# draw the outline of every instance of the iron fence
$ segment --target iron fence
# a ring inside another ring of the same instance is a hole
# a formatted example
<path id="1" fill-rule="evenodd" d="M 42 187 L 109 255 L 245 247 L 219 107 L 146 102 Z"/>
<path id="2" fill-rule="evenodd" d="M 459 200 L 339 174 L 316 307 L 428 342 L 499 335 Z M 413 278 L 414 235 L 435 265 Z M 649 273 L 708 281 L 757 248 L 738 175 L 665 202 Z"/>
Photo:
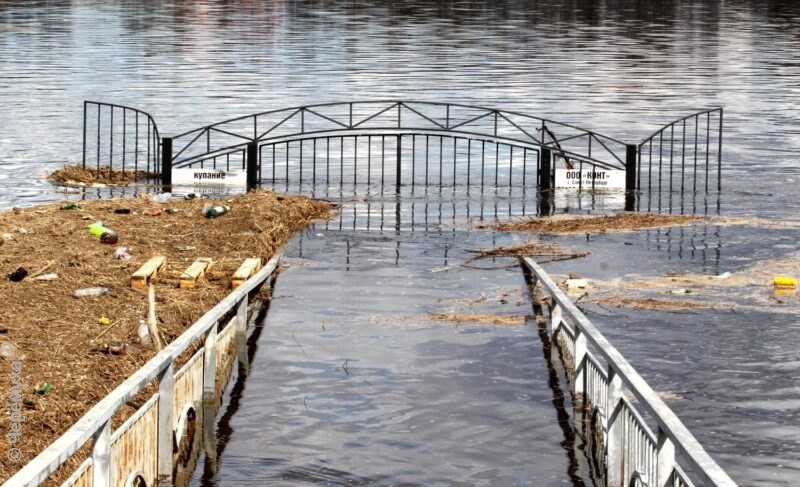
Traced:
<path id="1" fill-rule="evenodd" d="M 111 169 L 118 169 L 124 172 L 132 171 L 137 178 L 140 171 L 145 171 L 148 175 L 157 176 L 161 175 L 161 158 L 159 149 L 161 138 L 157 125 L 152 116 L 145 112 L 135 108 L 103 102 L 84 101 L 83 111 L 82 154 L 82 168 L 94 163 L 96 171 L 105 166 Z"/>

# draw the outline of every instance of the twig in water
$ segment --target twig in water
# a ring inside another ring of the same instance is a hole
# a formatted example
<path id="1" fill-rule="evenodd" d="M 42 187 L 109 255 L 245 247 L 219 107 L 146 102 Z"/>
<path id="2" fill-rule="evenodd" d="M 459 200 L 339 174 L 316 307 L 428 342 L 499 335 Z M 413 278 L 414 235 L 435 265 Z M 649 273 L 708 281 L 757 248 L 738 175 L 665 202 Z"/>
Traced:
<path id="1" fill-rule="evenodd" d="M 342 364 L 341 368 L 345 371 L 346 375 L 350 376 L 349 375 L 348 365 L 349 363 L 349 359 L 346 359 L 344 363 Z"/>
<path id="2" fill-rule="evenodd" d="M 302 353 L 303 351 L 304 356 L 308 357 L 308 356 L 302 344 L 297 340 L 295 336 L 295 332 L 293 331 L 291 335 L 293 340 L 300 346 Z"/>

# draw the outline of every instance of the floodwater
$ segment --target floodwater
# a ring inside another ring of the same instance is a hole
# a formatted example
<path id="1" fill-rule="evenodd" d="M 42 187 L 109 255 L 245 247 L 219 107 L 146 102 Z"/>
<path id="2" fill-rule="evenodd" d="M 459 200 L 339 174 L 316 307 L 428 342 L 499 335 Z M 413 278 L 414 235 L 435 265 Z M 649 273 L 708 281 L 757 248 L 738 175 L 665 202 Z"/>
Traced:
<path id="1" fill-rule="evenodd" d="M 536 2 L 268 2 L 0 2 L 0 204 L 3 208 L 65 198 L 40 176 L 80 157 L 82 100 L 93 99 L 137 107 L 153 114 L 164 136 L 237 115 L 310 103 L 372 99 L 446 101 L 509 109 L 571 123 L 634 143 L 692 109 L 725 107 L 722 214 L 797 220 L 800 213 L 800 61 L 800 6 L 793 2 Z M 225 405 L 219 429 L 221 455 L 215 468 L 201 458 L 192 485 L 305 485 L 543 485 L 587 482 L 584 466 L 564 424 L 535 326 L 479 326 L 430 321 L 429 313 L 531 314 L 519 270 L 503 259 L 454 268 L 474 255 L 470 252 L 526 238 L 472 230 L 473 220 L 493 221 L 538 211 L 532 192 L 407 192 L 398 197 L 364 189 L 328 197 L 343 199 L 342 219 L 320 223 L 293 241 L 247 378 Z M 742 485 L 794 485 L 800 482 L 800 385 L 800 320 L 796 306 L 787 313 L 708 311 L 686 314 L 629 311 L 589 315 L 656 389 L 682 393 L 668 404 L 734 479 Z M 585 259 L 547 265 L 554 272 L 576 271 L 593 279 L 687 271 L 719 275 L 796 252 L 797 230 L 701 225 L 681 229 L 574 237 L 563 241 L 593 254 Z M 619 199 L 556 194 L 555 212 L 609 211 Z"/>

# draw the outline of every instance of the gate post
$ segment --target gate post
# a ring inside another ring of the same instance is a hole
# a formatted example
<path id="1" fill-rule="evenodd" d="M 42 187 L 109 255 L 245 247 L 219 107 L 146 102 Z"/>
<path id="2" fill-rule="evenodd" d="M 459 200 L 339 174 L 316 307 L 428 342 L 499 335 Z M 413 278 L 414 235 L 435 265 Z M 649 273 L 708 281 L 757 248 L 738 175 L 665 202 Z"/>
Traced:
<path id="1" fill-rule="evenodd" d="M 625 166 L 626 180 L 625 191 L 626 189 L 625 204 L 625 211 L 634 211 L 637 183 L 637 164 L 638 146 L 634 144 L 626 144 L 626 161 Z"/>
<path id="2" fill-rule="evenodd" d="M 551 150 L 542 146 L 541 151 L 540 180 L 540 189 L 550 189 L 552 186 L 552 176 L 551 159 L 552 161 Z"/>
<path id="3" fill-rule="evenodd" d="M 400 189 L 401 183 L 401 139 L 402 135 L 397 135 L 396 162 L 396 187 Z"/>
<path id="4" fill-rule="evenodd" d="M 258 185 L 258 142 L 254 141 L 247 144 L 246 178 L 247 190 L 252 189 Z"/>
<path id="5" fill-rule="evenodd" d="M 161 140 L 162 151 L 161 180 L 162 186 L 171 186 L 172 156 L 173 139 L 170 137 L 163 137 Z"/>

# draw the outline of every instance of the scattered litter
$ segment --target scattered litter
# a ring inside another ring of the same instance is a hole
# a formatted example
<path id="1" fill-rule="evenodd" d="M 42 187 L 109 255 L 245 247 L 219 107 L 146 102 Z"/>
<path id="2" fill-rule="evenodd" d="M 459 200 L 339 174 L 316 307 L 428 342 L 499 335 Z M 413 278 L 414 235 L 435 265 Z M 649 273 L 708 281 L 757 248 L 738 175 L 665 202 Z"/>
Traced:
<path id="1" fill-rule="evenodd" d="M 733 275 L 729 272 L 727 272 L 720 274 L 712 277 L 715 279 L 727 279 Z"/>
<path id="2" fill-rule="evenodd" d="M 128 208 L 117 208 L 119 209 L 115 209 L 114 212 L 116 214 L 130 214 L 131 212 L 132 211 Z"/>
<path id="3" fill-rule="evenodd" d="M 179 213 L 180 210 L 176 208 L 168 208 L 164 211 L 169 214 L 174 214 Z"/>
<path id="4" fill-rule="evenodd" d="M 160 194 L 156 197 L 156 201 L 159 203 L 165 203 L 169 201 L 172 197 L 172 193 L 168 192 Z"/>
<path id="5" fill-rule="evenodd" d="M 90 215 L 87 214 L 82 217 L 83 220 L 95 220 L 94 216 Z"/>
<path id="6" fill-rule="evenodd" d="M 112 230 L 104 227 L 101 221 L 97 221 L 93 224 L 88 226 L 88 229 L 91 234 L 99 238 L 101 243 L 112 244 L 117 243 L 118 239 L 118 235 Z"/>
<path id="7" fill-rule="evenodd" d="M 122 342 L 110 342 L 106 347 L 108 353 L 112 355 L 122 355 L 127 353 L 129 347 L 128 343 Z"/>
<path id="8" fill-rule="evenodd" d="M 90 287 L 78 289 L 73 292 L 73 296 L 77 298 L 82 297 L 91 297 L 105 295 L 109 294 L 109 289 L 106 287 Z"/>
<path id="9" fill-rule="evenodd" d="M 158 216 L 162 214 L 162 210 L 159 208 L 152 208 L 145 210 L 142 214 L 146 216 Z"/>
<path id="10" fill-rule="evenodd" d="M 140 320 L 137 330 L 137 333 L 141 344 L 145 346 L 151 344 L 151 339 L 147 323 L 145 320 Z"/>
<path id="11" fill-rule="evenodd" d="M 45 274 L 38 276 L 34 278 L 33 279 L 41 281 L 50 281 L 57 280 L 59 277 L 57 273 L 48 273 L 50 274 Z"/>
<path id="12" fill-rule="evenodd" d="M 17 227 L 15 228 L 16 232 L 17 232 L 21 234 L 28 234 L 28 230 L 22 227 Z"/>
<path id="13" fill-rule="evenodd" d="M 196 198 L 198 196 L 194 193 L 189 193 L 191 194 L 187 194 L 184 198 L 186 200 L 191 200 Z"/>
<path id="14" fill-rule="evenodd" d="M 8 332 L 8 329 L 2 326 L 0 326 L 0 334 L 4 334 Z"/>
<path id="15" fill-rule="evenodd" d="M 774 286 L 784 288 L 797 288 L 797 279 L 791 277 L 779 276 L 774 277 Z"/>
<path id="16" fill-rule="evenodd" d="M 14 282 L 20 282 L 28 275 L 28 271 L 24 267 L 20 267 L 8 275 L 8 279 Z"/>
<path id="17" fill-rule="evenodd" d="M 81 209 L 81 207 L 78 203 L 70 202 L 71 203 L 67 203 L 60 207 L 61 210 L 74 210 Z"/>
<path id="18" fill-rule="evenodd" d="M 18 356 L 19 351 L 18 351 L 17 347 L 12 344 L 8 342 L 3 342 L 0 346 L 0 357 L 7 359 L 12 359 Z"/>
<path id="19" fill-rule="evenodd" d="M 47 393 L 52 391 L 53 389 L 52 385 L 47 382 L 42 382 L 44 383 L 37 383 L 34 388 L 34 393 L 38 395 L 43 395 Z"/>
<path id="20" fill-rule="evenodd" d="M 194 246 L 181 246 L 176 248 L 178 249 L 176 250 L 183 252 L 196 250 L 196 247 Z"/>
<path id="21" fill-rule="evenodd" d="M 14 238 L 14 236 L 12 234 L 8 233 L 3 233 L 2 236 L 3 240 L 13 240 Z"/>
<path id="22" fill-rule="evenodd" d="M 692 291 L 686 288 L 674 288 L 669 291 L 669 293 L 675 295 L 686 294 L 690 294 L 691 292 Z"/>
<path id="23" fill-rule="evenodd" d="M 132 257 L 128 252 L 128 248 L 126 247 L 118 247 L 115 251 L 114 255 L 115 259 L 120 260 L 128 260 L 132 258 Z"/>
<path id="24" fill-rule="evenodd" d="M 586 279 L 574 278 L 570 278 L 565 281 L 565 283 L 568 289 L 583 289 L 587 287 L 588 283 Z"/>
<path id="25" fill-rule="evenodd" d="M 108 325 L 112 322 L 111 321 L 108 317 L 103 316 L 98 319 L 98 323 L 102 325 Z"/>
<path id="26" fill-rule="evenodd" d="M 228 205 L 218 205 L 216 206 L 210 207 L 204 210 L 204 214 L 206 218 L 213 219 L 228 213 L 232 208 Z"/>

